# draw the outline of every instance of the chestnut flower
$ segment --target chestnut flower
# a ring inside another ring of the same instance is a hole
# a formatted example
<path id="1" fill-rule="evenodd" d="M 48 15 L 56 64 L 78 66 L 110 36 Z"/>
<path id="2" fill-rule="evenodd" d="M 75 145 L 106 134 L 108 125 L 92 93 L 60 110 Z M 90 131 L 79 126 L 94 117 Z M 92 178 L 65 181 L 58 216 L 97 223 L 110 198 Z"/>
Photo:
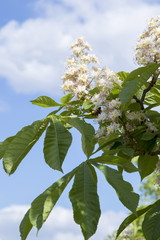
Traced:
<path id="1" fill-rule="evenodd" d="M 135 58 L 138 64 L 141 65 L 146 65 L 150 63 L 159 62 L 160 62 L 160 16 L 159 16 L 155 18 L 151 18 L 146 29 L 143 34 L 141 34 L 136 46 L 136 51 Z"/>

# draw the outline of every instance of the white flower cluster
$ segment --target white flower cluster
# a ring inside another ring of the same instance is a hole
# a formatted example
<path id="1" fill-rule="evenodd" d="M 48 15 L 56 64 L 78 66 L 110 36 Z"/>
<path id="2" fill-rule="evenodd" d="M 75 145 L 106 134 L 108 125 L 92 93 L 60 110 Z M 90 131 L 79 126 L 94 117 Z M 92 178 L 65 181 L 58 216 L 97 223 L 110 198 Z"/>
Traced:
<path id="1" fill-rule="evenodd" d="M 132 230 L 131 228 L 130 230 L 128 226 L 128 230 L 124 230 L 120 235 L 121 236 L 117 239 L 124 240 L 134 240 L 132 239 L 137 240 L 144 240 L 144 237 L 143 236 L 139 236 L 135 237 L 134 234 L 134 227 L 135 226 L 131 225 L 132 226 Z"/>
<path id="2" fill-rule="evenodd" d="M 136 46 L 136 53 L 135 57 L 138 64 L 141 65 L 146 65 L 150 63 L 156 62 L 160 62 L 160 16 L 159 16 L 155 18 L 151 18 L 147 28 L 141 36 L 140 34 L 140 38 Z"/>
<path id="3" fill-rule="evenodd" d="M 132 229 L 127 229 L 129 230 L 125 230 L 121 233 L 120 237 L 124 240 L 131 240 L 132 236 L 133 238 L 134 232 Z"/>
<path id="4" fill-rule="evenodd" d="M 127 130 L 129 131 L 133 131 L 136 127 L 135 123 L 134 121 L 143 122 L 144 124 L 147 128 L 147 132 L 157 132 L 158 130 L 155 125 L 147 120 L 147 116 L 145 114 L 143 110 L 139 111 L 134 111 L 136 112 L 132 111 L 133 112 L 129 111 L 128 111 L 125 113 L 126 117 L 129 121 L 133 121 L 134 122 L 127 122 L 126 127 Z"/>
<path id="5" fill-rule="evenodd" d="M 97 111 L 98 108 L 100 111 L 97 115 L 97 121 L 99 125 L 99 128 L 96 133 L 97 138 L 103 137 L 107 137 L 115 133 L 121 133 L 125 132 L 120 119 L 121 117 L 121 113 L 120 109 L 121 103 L 119 98 L 111 99 L 111 95 L 114 90 L 122 87 L 122 82 L 116 74 L 107 68 L 103 68 L 103 69 L 98 66 L 99 62 L 97 58 L 94 54 L 90 54 L 91 48 L 89 44 L 81 37 L 77 39 L 71 47 L 73 55 L 67 61 L 67 68 L 65 73 L 62 78 L 63 82 L 62 89 L 66 92 L 73 93 L 76 99 L 90 100 L 93 105 L 93 111 Z M 155 19 L 152 19 L 147 29 L 143 35 L 141 35 L 141 39 L 137 46 L 137 52 L 136 57 L 139 62 L 147 64 L 149 62 L 153 62 L 156 57 L 156 61 L 160 60 L 159 58 L 160 54 L 159 49 L 156 44 L 160 44 L 159 40 L 160 28 L 159 30 L 160 23 L 159 18 Z M 126 117 L 126 130 L 131 131 L 135 129 L 137 125 L 142 122 L 146 125 L 147 131 L 154 132 L 158 129 L 150 122 L 148 120 L 144 112 L 145 111 L 128 111 L 125 113 Z M 89 91 L 94 89 L 98 89 L 94 94 Z M 154 50 L 154 58 L 150 51 Z M 151 41 L 147 45 L 145 44 L 147 41 Z M 155 49 L 157 50 L 155 55 Z"/>
<path id="6" fill-rule="evenodd" d="M 96 137 L 98 138 L 107 137 L 112 134 L 118 132 L 122 132 L 123 130 L 119 123 L 111 123 L 107 126 L 103 126 L 99 128 L 96 132 Z"/>
<path id="7" fill-rule="evenodd" d="M 117 98 L 112 100 L 108 100 L 109 94 L 110 96 L 111 91 L 114 87 L 116 84 L 119 88 L 122 86 L 122 82 L 116 74 L 111 71 L 107 68 L 104 68 L 104 69 L 97 71 L 96 85 L 100 90 L 100 92 L 94 95 L 91 100 L 94 105 L 95 110 L 101 107 L 101 114 L 98 115 L 97 120 L 100 125 L 100 127 L 96 133 L 97 138 L 101 137 L 105 137 L 115 132 L 120 131 L 121 131 L 121 128 L 119 123 L 117 123 L 118 118 L 122 115 L 119 109 L 121 104 L 120 100 Z M 106 122 L 107 124 L 108 125 L 104 126 L 103 126 Z"/>
<path id="8" fill-rule="evenodd" d="M 67 60 L 67 69 L 64 76 L 62 77 L 63 83 L 62 88 L 65 92 L 74 93 L 77 99 L 79 99 L 82 97 L 87 96 L 88 92 L 91 88 L 91 85 L 92 77 L 89 70 L 89 65 L 94 63 L 94 64 L 99 62 L 96 56 L 88 52 L 92 50 L 89 44 L 81 37 L 81 38 L 76 39 L 75 43 L 71 46 L 72 52 L 73 52 L 73 56 Z"/>
<path id="9" fill-rule="evenodd" d="M 138 120 L 140 122 L 146 119 L 146 116 L 143 111 L 137 111 L 133 112 L 127 111 L 126 114 L 126 118 L 129 120 Z"/>
<path id="10" fill-rule="evenodd" d="M 153 123 L 149 122 L 146 121 L 145 124 L 147 127 L 148 132 L 157 132 L 158 130 L 154 125 Z"/>
<path id="11" fill-rule="evenodd" d="M 90 54 L 91 48 L 87 42 L 85 42 L 83 38 L 78 38 L 75 42 L 71 47 L 73 53 L 73 57 L 69 58 L 67 62 L 67 69 L 64 76 L 62 77 L 63 83 L 62 87 L 65 93 L 66 92 L 74 93 L 77 99 L 90 99 L 94 106 L 93 109 L 95 111 L 101 107 L 101 114 L 98 115 L 97 120 L 100 125 L 100 129 L 97 132 L 96 137 L 107 136 L 119 130 L 120 130 L 120 125 L 117 121 L 118 117 L 120 117 L 121 113 L 119 109 L 121 104 L 119 99 L 107 100 L 111 93 L 112 89 L 116 86 L 121 89 L 122 82 L 117 75 L 107 68 L 100 69 L 96 64 L 100 63 L 99 62 L 96 56 L 92 54 Z M 94 88 L 98 88 L 100 93 L 95 93 L 92 97 L 89 93 L 89 89 L 90 90 Z"/>
<path id="12" fill-rule="evenodd" d="M 146 116 L 143 111 L 138 111 L 132 112 L 134 111 L 130 112 L 132 111 L 127 111 L 125 114 L 127 120 L 129 120 L 126 124 L 126 130 L 130 132 L 130 131 L 134 131 L 136 127 L 136 122 L 138 122 L 138 123 L 143 121 L 146 120 Z"/>

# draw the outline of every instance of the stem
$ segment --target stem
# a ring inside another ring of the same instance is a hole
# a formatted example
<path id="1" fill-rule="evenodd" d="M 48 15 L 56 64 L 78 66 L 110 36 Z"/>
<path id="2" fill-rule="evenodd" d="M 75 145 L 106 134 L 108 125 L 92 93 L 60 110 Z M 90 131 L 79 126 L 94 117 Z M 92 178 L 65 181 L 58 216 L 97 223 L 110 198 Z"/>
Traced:
<path id="1" fill-rule="evenodd" d="M 53 111 L 46 116 L 48 117 L 52 115 L 54 115 L 61 110 L 64 106 L 60 106 L 57 110 Z"/>
<path id="2" fill-rule="evenodd" d="M 155 85 L 159 75 L 159 70 L 158 73 L 154 73 L 154 74 L 151 81 L 149 85 L 146 89 L 144 89 L 141 99 L 142 103 L 144 102 L 145 98 L 146 95 L 148 91 L 150 91 L 151 88 Z"/>
<path id="3" fill-rule="evenodd" d="M 133 98 L 134 100 L 135 98 L 136 102 L 140 104 L 141 108 L 141 110 L 144 110 L 144 107 L 143 102 L 134 95 Z"/>
<path id="4" fill-rule="evenodd" d="M 133 98 L 137 101 L 136 102 L 140 104 L 141 108 L 141 110 L 142 110 L 146 109 L 144 107 L 144 102 L 147 92 L 149 92 L 151 88 L 155 85 L 159 75 L 159 71 L 156 73 L 154 73 L 151 81 L 148 87 L 145 89 L 144 90 L 142 94 L 141 99 L 138 99 L 134 94 Z"/>
<path id="5" fill-rule="evenodd" d="M 153 156 L 158 155 L 160 155 L 160 150 L 158 150 L 154 152 L 150 152 L 149 155 Z"/>

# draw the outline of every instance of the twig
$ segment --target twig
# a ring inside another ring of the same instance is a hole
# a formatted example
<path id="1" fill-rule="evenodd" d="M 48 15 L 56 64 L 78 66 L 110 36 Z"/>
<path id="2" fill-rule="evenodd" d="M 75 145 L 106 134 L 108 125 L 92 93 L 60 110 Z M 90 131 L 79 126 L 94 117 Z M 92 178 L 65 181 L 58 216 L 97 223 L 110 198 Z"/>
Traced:
<path id="1" fill-rule="evenodd" d="M 143 104 L 146 95 L 149 90 L 150 92 L 150 90 L 155 84 L 159 75 L 159 70 L 158 73 L 154 73 L 154 74 L 151 81 L 149 85 L 146 89 L 144 89 L 141 99 L 141 100 Z"/>
<path id="2" fill-rule="evenodd" d="M 143 102 L 134 95 L 133 97 L 136 101 L 136 102 L 140 104 L 141 108 L 141 110 L 144 110 L 144 107 Z"/>
<path id="3" fill-rule="evenodd" d="M 160 155 L 160 150 L 158 150 L 154 152 L 150 152 L 149 155 L 153 156 L 158 155 Z"/>
<path id="4" fill-rule="evenodd" d="M 149 92 L 151 88 L 155 85 L 159 75 L 159 70 L 156 74 L 155 72 L 150 83 L 148 87 L 145 89 L 143 91 L 141 99 L 138 99 L 134 94 L 133 98 L 137 101 L 136 102 L 140 104 L 141 107 L 141 111 L 142 110 L 146 109 L 144 107 L 144 103 L 143 105 L 147 92 Z"/>

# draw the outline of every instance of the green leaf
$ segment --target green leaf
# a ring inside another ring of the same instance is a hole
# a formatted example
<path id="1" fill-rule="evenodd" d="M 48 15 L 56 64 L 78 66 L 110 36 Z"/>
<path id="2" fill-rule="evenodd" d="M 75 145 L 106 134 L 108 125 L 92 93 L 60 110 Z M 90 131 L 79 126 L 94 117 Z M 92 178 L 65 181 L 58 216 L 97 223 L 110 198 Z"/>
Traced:
<path id="1" fill-rule="evenodd" d="M 102 165 L 98 164 L 94 164 L 104 175 L 107 181 L 115 190 L 119 198 L 119 199 L 123 204 L 126 207 L 130 210 L 135 213 L 137 208 L 139 199 L 139 195 L 133 192 L 133 188 L 132 188 L 131 184 L 123 180 L 123 178 L 122 174 L 118 171 L 107 166 Z"/>
<path id="2" fill-rule="evenodd" d="M 0 142 L 0 159 L 2 159 L 5 153 L 5 152 L 7 149 L 9 145 L 14 138 L 14 136 L 13 136 L 11 137 L 10 137 L 6 139 L 2 142 Z"/>
<path id="3" fill-rule="evenodd" d="M 160 65 L 160 64 L 154 63 L 150 64 L 145 67 L 142 67 L 135 70 L 130 73 L 127 78 L 121 92 L 120 92 L 119 96 L 122 103 L 122 109 L 125 110 L 128 106 L 130 103 L 131 99 L 132 99 L 134 94 L 140 89 L 158 68 Z"/>
<path id="4" fill-rule="evenodd" d="M 76 172 L 77 170 L 77 168 L 76 168 L 72 170 L 72 171 L 65 175 L 48 188 L 33 201 L 31 205 L 29 216 L 30 220 L 32 225 L 37 227 L 38 229 L 39 230 L 42 226 L 44 222 L 45 222 L 56 203 L 64 190 Z"/>
<path id="5" fill-rule="evenodd" d="M 159 240 L 160 238 L 160 201 L 158 201 L 147 213 L 144 218 L 144 220 L 142 224 L 142 230 L 146 240 Z"/>
<path id="6" fill-rule="evenodd" d="M 33 103 L 31 104 L 37 105 L 41 107 L 46 107 L 44 108 L 49 107 L 53 107 L 60 106 L 62 105 L 56 102 L 51 98 L 47 96 L 41 96 L 36 99 L 29 102 Z"/>
<path id="7" fill-rule="evenodd" d="M 128 106 L 128 110 L 135 111 L 140 111 L 141 109 L 141 108 L 140 104 L 136 102 L 137 103 L 132 103 Z"/>
<path id="8" fill-rule="evenodd" d="M 21 240 L 25 240 L 27 237 L 33 226 L 32 225 L 29 218 L 29 211 L 31 210 L 28 210 L 23 219 L 21 222 L 20 227 L 20 232 Z"/>
<path id="9" fill-rule="evenodd" d="M 159 156 L 155 156 L 145 155 L 144 156 L 140 156 L 138 160 L 138 167 L 140 172 L 141 180 L 143 179 L 150 174 L 155 170 L 156 166 L 157 163 L 159 158 L 157 157 Z"/>
<path id="10" fill-rule="evenodd" d="M 92 100 L 87 100 L 83 102 L 83 107 L 85 110 L 90 109 L 93 105 L 94 104 L 90 101 Z"/>
<path id="11" fill-rule="evenodd" d="M 146 111 L 158 106 L 160 105 L 156 103 L 155 104 L 151 104 L 147 107 L 145 109 Z M 145 102 L 144 101 L 144 103 L 145 103 Z"/>
<path id="12" fill-rule="evenodd" d="M 107 146 L 113 143 L 117 140 L 119 139 L 118 135 L 112 135 L 106 140 L 107 139 L 103 140 L 99 140 L 98 143 L 99 141 L 99 147 L 98 148 L 92 155 L 96 153 L 101 150 L 104 151 L 105 151 L 106 146 Z"/>
<path id="13" fill-rule="evenodd" d="M 156 133 L 146 132 L 142 135 L 141 139 L 144 140 L 149 140 L 153 139 L 156 135 Z"/>
<path id="14" fill-rule="evenodd" d="M 72 136 L 70 132 L 66 129 L 60 121 L 54 120 L 50 126 L 48 128 L 46 132 L 46 134 L 44 142 L 44 157 L 47 164 L 52 168 L 56 170 L 62 171 L 62 165 L 68 150 L 71 144 L 72 140 Z"/>
<path id="15" fill-rule="evenodd" d="M 101 156 L 96 158 L 90 159 L 89 158 L 89 162 L 94 163 L 98 163 L 107 164 L 114 165 L 122 167 L 125 171 L 130 172 L 135 172 L 139 170 L 131 163 L 131 161 L 122 157 L 110 155 L 105 155 L 105 154 Z"/>
<path id="16" fill-rule="evenodd" d="M 82 232 L 84 236 L 85 240 L 89 239 L 96 231 L 101 211 L 100 212 L 99 199 L 97 193 L 97 177 L 94 169 L 90 164 L 84 163 L 79 167 L 79 168 L 77 173 L 76 173 L 73 186 L 69 194 L 70 200 L 71 200 L 74 213 L 74 218 L 75 222 L 81 226 Z"/>
<path id="17" fill-rule="evenodd" d="M 38 140 L 46 128 L 48 124 L 49 120 L 48 118 L 45 119 L 36 121 L 32 123 L 32 125 L 27 126 L 21 129 L 15 136 L 8 146 L 3 157 L 3 163 L 5 171 L 9 174 L 13 174 L 22 160 L 27 154 Z"/>
<path id="18" fill-rule="evenodd" d="M 121 71 L 117 73 L 118 77 L 122 80 L 124 80 L 122 81 L 126 80 L 127 76 L 128 78 L 129 73 L 124 71 Z"/>
<path id="19" fill-rule="evenodd" d="M 135 220 L 141 216 L 148 211 L 155 205 L 157 204 L 157 202 L 160 202 L 160 200 L 158 200 L 156 203 L 149 205 L 146 207 L 142 209 L 138 209 L 136 212 L 136 214 L 133 214 L 133 213 L 126 218 L 121 224 L 119 227 L 118 231 L 117 232 L 116 238 L 118 237 L 123 230 L 129 226 L 129 224 L 130 224 Z"/>
<path id="20" fill-rule="evenodd" d="M 133 149 L 129 147 L 126 147 L 125 145 L 119 148 L 121 150 L 119 151 L 123 153 L 122 154 L 126 155 L 132 158 L 134 155 L 134 149 Z"/>
<path id="21" fill-rule="evenodd" d="M 92 125 L 85 122 L 85 121 L 78 118 L 66 118 L 65 121 L 71 125 L 71 126 L 76 128 L 82 135 L 82 147 L 83 151 L 89 159 L 94 149 L 95 143 L 94 144 L 95 131 Z"/>
<path id="22" fill-rule="evenodd" d="M 67 103 L 73 98 L 73 94 L 71 93 L 70 93 L 66 95 L 61 98 L 60 101 L 62 104 L 66 104 Z"/>
<path id="23" fill-rule="evenodd" d="M 159 105 L 160 103 L 160 85 L 156 85 L 158 84 L 154 85 L 154 88 L 153 86 L 149 92 L 148 91 L 145 98 L 145 102 L 143 103 L 150 104 L 155 104 Z"/>

